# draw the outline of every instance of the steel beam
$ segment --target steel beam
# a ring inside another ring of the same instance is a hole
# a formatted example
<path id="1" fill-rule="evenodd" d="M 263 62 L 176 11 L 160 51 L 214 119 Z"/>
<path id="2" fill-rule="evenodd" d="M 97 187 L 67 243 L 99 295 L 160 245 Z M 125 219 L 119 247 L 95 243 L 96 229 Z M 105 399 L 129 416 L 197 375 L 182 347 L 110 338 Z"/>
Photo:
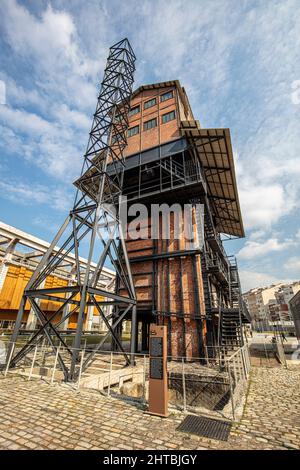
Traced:
<path id="1" fill-rule="evenodd" d="M 77 192 L 73 206 L 57 234 L 44 253 L 24 291 L 9 349 L 10 351 L 18 336 L 25 309 L 26 302 L 30 302 L 41 327 L 13 359 L 12 364 L 17 365 L 18 361 L 29 353 L 33 345 L 43 336 L 55 350 L 54 337 L 71 355 L 71 365 L 67 365 L 58 353 L 58 362 L 66 380 L 76 381 L 85 314 L 88 306 L 93 305 L 100 310 L 104 321 L 116 343 L 123 354 L 127 365 L 129 359 L 115 333 L 115 329 L 124 316 L 132 311 L 133 324 L 136 318 L 136 296 L 120 220 L 120 198 L 122 194 L 123 176 L 125 164 L 124 151 L 127 144 L 128 115 L 133 83 L 135 56 L 128 40 L 124 39 L 111 47 L 104 74 L 82 167 L 80 178 L 74 183 L 77 188 Z M 77 269 L 69 275 L 74 285 L 62 287 L 41 288 L 42 282 L 56 273 L 59 268 L 64 268 L 71 260 Z M 112 286 L 103 287 L 103 278 L 110 280 L 106 275 L 107 269 L 103 266 L 108 258 L 117 269 L 117 273 L 128 292 L 123 296 L 111 291 Z M 67 346 L 58 329 L 59 325 L 73 312 L 78 310 L 76 331 L 72 350 Z M 112 305 L 123 310 L 117 321 L 111 327 L 100 305 Z M 37 303 L 37 299 L 44 299 L 62 304 L 56 312 L 48 319 L 47 314 Z M 54 325 L 53 321 L 65 307 L 76 306 L 59 322 Z M 85 251 L 86 244 L 82 246 L 83 240 L 88 242 L 88 259 L 83 261 L 83 257 L 79 254 Z M 105 244 L 99 233 L 100 228 L 108 236 L 109 242 Z M 112 233 L 109 220 L 114 212 L 114 232 Z M 116 169 L 114 174 L 107 171 L 108 163 Z M 94 350 L 99 351 L 103 343 L 101 339 Z M 91 361 L 92 356 L 88 356 L 85 366 Z M 115 237 L 119 237 L 119 248 L 116 244 Z M 26 257 L 37 256 L 34 251 Z M 95 295 L 105 299 L 97 301 Z M 34 249 L 39 250 L 38 244 Z"/>

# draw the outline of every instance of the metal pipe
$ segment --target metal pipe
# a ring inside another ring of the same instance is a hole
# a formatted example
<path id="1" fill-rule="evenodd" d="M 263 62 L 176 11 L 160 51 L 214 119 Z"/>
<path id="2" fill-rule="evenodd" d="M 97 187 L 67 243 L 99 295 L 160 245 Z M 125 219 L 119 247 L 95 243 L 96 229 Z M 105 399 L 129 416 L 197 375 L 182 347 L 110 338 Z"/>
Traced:
<path id="1" fill-rule="evenodd" d="M 12 343 L 10 349 L 8 359 L 5 370 L 4 375 L 6 378 L 10 364 L 12 358 L 13 352 L 15 348 L 15 343 Z"/>
<path id="2" fill-rule="evenodd" d="M 112 371 L 113 357 L 113 353 L 111 351 L 110 357 L 110 361 L 109 378 L 108 389 L 107 396 L 110 396 L 111 379 Z"/>
<path id="3" fill-rule="evenodd" d="M 53 385 L 55 375 L 57 364 L 58 356 L 60 348 L 60 345 L 59 345 L 56 352 L 54 363 L 52 374 L 51 381 L 51 385 Z"/>
<path id="4" fill-rule="evenodd" d="M 185 413 L 187 409 L 186 402 L 186 390 L 185 373 L 185 362 L 183 357 L 182 360 L 182 378 L 183 396 L 183 410 Z"/>
<path id="5" fill-rule="evenodd" d="M 38 345 L 36 345 L 33 356 L 33 358 L 29 374 L 28 379 L 29 381 L 31 378 L 34 366 L 34 361 L 35 363 L 37 353 Z"/>
<path id="6" fill-rule="evenodd" d="M 84 348 L 82 351 L 82 354 L 81 359 L 79 372 L 77 386 L 77 390 L 79 390 L 81 378 L 82 373 L 83 365 L 85 350 Z"/>
<path id="7" fill-rule="evenodd" d="M 132 309 L 131 328 L 130 348 L 130 352 L 131 356 L 130 358 L 131 362 L 131 365 L 135 366 L 135 352 L 137 332 L 137 309 L 136 305 L 133 305 Z"/>
<path id="8" fill-rule="evenodd" d="M 230 367 L 228 361 L 227 363 L 227 370 L 229 379 L 230 393 L 230 398 L 231 402 L 232 412 L 233 421 L 235 421 L 235 409 L 234 402 L 233 387 L 232 383 L 231 372 Z"/>

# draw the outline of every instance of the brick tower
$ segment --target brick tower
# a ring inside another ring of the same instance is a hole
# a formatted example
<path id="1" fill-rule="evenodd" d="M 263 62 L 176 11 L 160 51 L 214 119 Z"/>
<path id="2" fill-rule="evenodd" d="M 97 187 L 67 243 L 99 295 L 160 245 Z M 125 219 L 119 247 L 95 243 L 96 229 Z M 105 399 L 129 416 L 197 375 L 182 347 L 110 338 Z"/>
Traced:
<path id="1" fill-rule="evenodd" d="M 193 229 L 197 237 L 201 229 L 195 203 L 201 203 L 204 208 L 204 245 L 191 248 L 184 238 L 174 239 L 174 214 L 170 216 L 170 239 L 152 239 L 150 235 L 151 219 L 143 220 L 143 229 L 148 231 L 149 239 L 127 239 L 127 246 L 137 297 L 138 320 L 140 339 L 135 348 L 144 351 L 148 349 L 149 324 L 155 322 L 168 325 L 168 355 L 174 357 L 203 357 L 214 354 L 214 346 L 236 347 L 242 343 L 241 325 L 244 318 L 240 302 L 240 290 L 236 263 L 226 255 L 221 239 L 221 233 L 229 237 L 243 237 L 244 233 L 237 190 L 229 129 L 202 129 L 194 117 L 185 91 L 177 80 L 138 87 L 132 96 L 129 117 L 128 143 L 126 150 L 126 164 L 124 176 L 124 194 L 128 199 L 128 205 L 143 203 L 149 207 L 153 204 L 194 204 L 192 211 Z M 159 234 L 163 229 L 159 223 Z M 122 284 L 118 288 L 122 295 Z"/>

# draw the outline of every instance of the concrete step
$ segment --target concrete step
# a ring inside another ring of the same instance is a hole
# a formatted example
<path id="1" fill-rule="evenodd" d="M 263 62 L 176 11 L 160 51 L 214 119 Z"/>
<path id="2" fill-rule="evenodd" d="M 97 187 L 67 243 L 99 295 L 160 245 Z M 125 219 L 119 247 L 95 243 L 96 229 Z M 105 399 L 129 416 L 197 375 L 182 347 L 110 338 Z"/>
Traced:
<path id="1" fill-rule="evenodd" d="M 118 370 L 107 371 L 100 373 L 91 374 L 89 368 L 82 376 L 80 386 L 84 388 L 89 388 L 99 390 L 103 390 L 108 387 L 113 387 L 117 385 L 120 390 L 124 382 L 132 381 L 141 382 L 143 379 L 143 366 L 137 366 L 133 367 L 129 366 Z"/>

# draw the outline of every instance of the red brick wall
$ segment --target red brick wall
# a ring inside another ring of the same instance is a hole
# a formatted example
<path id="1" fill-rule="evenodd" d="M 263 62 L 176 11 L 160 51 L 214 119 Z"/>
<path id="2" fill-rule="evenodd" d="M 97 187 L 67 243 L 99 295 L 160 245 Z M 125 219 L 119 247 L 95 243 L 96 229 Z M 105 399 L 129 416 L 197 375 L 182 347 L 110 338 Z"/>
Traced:
<path id="1" fill-rule="evenodd" d="M 204 311 L 204 299 L 200 255 L 196 255 L 196 267 L 198 282 L 196 287 L 193 272 L 192 256 L 177 257 L 157 260 L 157 310 L 163 312 L 173 312 L 169 322 L 168 317 L 164 321 L 171 329 L 171 353 L 175 356 L 184 356 L 183 348 L 185 339 L 187 357 L 198 357 L 198 333 L 196 321 L 188 317 L 196 314 L 196 296 L 198 296 L 198 302 L 202 315 Z M 152 273 L 154 268 L 152 261 L 140 262 L 131 261 L 131 267 L 139 306 L 152 310 L 152 300 L 154 293 Z M 183 233 L 180 240 L 174 239 L 173 214 L 170 216 L 170 240 L 157 239 L 157 253 L 171 252 L 186 249 L 187 245 Z M 147 256 L 153 254 L 154 246 L 153 240 L 135 240 L 127 241 L 127 246 L 129 259 L 139 256 Z M 175 315 L 185 313 L 185 338 L 183 338 L 183 320 Z M 151 219 L 142 226 L 148 225 L 150 227 Z M 206 334 L 204 324 L 203 336 Z M 160 236 L 161 234 L 161 223 L 160 225 Z"/>
<path id="2" fill-rule="evenodd" d="M 196 258 L 196 267 L 198 279 L 198 289 L 196 289 L 194 281 L 192 259 L 189 255 L 182 258 L 181 263 L 179 256 L 172 259 L 162 259 L 157 261 L 157 310 L 162 312 L 183 313 L 187 316 L 184 321 L 186 332 L 184 336 L 183 320 L 175 316 L 165 319 L 164 322 L 170 327 L 168 333 L 171 337 L 171 352 L 175 357 L 184 355 L 183 347 L 185 342 L 187 357 L 198 356 L 198 334 L 196 322 L 188 317 L 195 314 L 195 296 L 198 295 L 198 301 L 202 313 L 204 313 L 204 301 L 200 258 L 200 254 Z M 140 113 L 129 117 L 129 129 L 139 124 L 139 133 L 127 139 L 128 143 L 125 154 L 128 156 L 162 144 L 180 137 L 180 121 L 193 117 L 186 114 L 186 109 L 183 105 L 178 89 L 174 86 L 143 90 L 131 100 L 131 108 L 140 105 Z M 154 268 L 152 261 L 140 262 L 130 261 L 139 305 L 152 311 L 152 301 L 154 290 L 152 272 Z M 174 239 L 173 218 L 171 214 L 170 227 L 170 240 L 157 240 L 157 253 L 177 251 L 187 249 L 183 234 L 180 240 Z M 127 241 L 128 258 L 151 255 L 154 251 L 154 245 L 153 240 L 145 240 Z M 144 123 L 152 118 L 157 118 L 157 126 L 144 132 Z M 166 123 L 162 124 L 162 115 L 175 110 L 175 119 Z M 160 102 L 160 95 L 173 90 L 173 97 L 165 101 Z M 144 102 L 156 97 L 156 105 L 144 110 Z M 151 222 L 149 218 L 144 225 L 150 229 Z M 169 269 L 169 280 L 167 273 Z M 183 288 L 181 293 L 181 284 Z M 205 324 L 203 332 L 205 333 Z"/>
<path id="3" fill-rule="evenodd" d="M 179 124 L 179 111 L 178 96 L 176 87 L 162 88 L 142 91 L 132 99 L 131 104 L 132 108 L 140 104 L 140 111 L 139 113 L 129 117 L 129 128 L 139 125 L 139 134 L 132 136 L 127 139 L 128 143 L 126 151 L 127 156 L 161 144 L 168 141 L 180 137 Z M 166 123 L 162 124 L 162 115 L 175 110 L 176 117 L 175 119 Z M 157 118 L 157 127 L 144 131 L 144 122 L 154 118 Z M 172 90 L 173 90 L 173 97 L 163 102 L 160 101 L 160 95 L 165 93 Z M 156 99 L 156 105 L 144 110 L 144 103 L 155 97 Z"/>

